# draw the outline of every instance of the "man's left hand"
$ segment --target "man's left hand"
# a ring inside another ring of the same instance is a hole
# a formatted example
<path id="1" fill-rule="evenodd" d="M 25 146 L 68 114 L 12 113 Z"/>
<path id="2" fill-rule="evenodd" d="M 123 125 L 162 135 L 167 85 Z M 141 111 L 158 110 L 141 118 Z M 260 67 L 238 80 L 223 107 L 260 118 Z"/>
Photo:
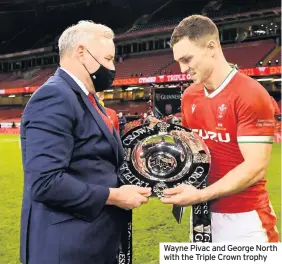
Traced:
<path id="1" fill-rule="evenodd" d="M 174 188 L 172 188 L 164 190 L 163 194 L 163 198 L 161 198 L 161 201 L 166 204 L 172 204 L 180 206 L 189 206 L 191 205 L 200 203 L 204 201 L 202 194 L 202 191 L 198 189 L 191 185 L 181 184 Z"/>

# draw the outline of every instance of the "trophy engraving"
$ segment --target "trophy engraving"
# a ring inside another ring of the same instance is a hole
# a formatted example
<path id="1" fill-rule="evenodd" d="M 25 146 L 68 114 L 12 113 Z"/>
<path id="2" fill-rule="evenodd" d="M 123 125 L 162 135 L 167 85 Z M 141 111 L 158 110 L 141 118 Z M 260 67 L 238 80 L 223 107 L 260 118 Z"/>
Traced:
<path id="1" fill-rule="evenodd" d="M 166 134 L 167 133 L 167 129 L 170 125 L 164 122 L 161 122 L 156 125 L 159 127 L 159 134 Z"/>

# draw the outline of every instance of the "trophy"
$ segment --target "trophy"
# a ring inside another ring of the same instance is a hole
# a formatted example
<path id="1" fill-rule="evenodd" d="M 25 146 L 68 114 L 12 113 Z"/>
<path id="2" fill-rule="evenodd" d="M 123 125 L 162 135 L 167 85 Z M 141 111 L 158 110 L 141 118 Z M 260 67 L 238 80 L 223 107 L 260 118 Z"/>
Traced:
<path id="1" fill-rule="evenodd" d="M 118 176 L 120 183 L 152 188 L 152 197 L 162 198 L 164 189 L 175 187 L 180 184 L 189 184 L 199 189 L 207 187 L 207 178 L 210 167 L 211 157 L 208 149 L 203 140 L 196 134 L 189 129 L 173 123 L 160 122 L 152 127 L 149 123 L 136 127 L 124 134 L 121 138 L 125 152 L 124 161 L 118 172 Z M 208 202 L 192 205 L 192 242 L 211 242 L 211 218 Z M 124 229 L 122 236 L 122 240 L 117 258 L 119 264 L 132 264 L 132 214 L 128 211 L 127 218 L 127 225 Z M 184 208 L 182 207 L 173 206 L 172 212 L 179 224 L 183 214 Z"/>
<path id="2" fill-rule="evenodd" d="M 136 127 L 126 133 L 122 137 L 122 141 L 125 152 L 124 161 L 118 172 L 118 177 L 123 184 L 130 184 L 145 187 L 152 187 L 152 197 L 161 197 L 164 189 L 175 187 L 180 184 L 190 184 L 198 188 L 203 184 L 207 177 L 210 166 L 210 155 L 208 149 L 201 138 L 190 130 L 179 125 L 160 122 L 153 127 L 148 124 Z"/>

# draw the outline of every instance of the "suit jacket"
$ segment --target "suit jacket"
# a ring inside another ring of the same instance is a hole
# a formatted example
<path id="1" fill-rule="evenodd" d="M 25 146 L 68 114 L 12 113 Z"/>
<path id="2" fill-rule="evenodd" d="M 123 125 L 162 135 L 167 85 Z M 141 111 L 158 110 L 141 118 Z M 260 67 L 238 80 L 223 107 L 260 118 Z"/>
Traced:
<path id="1" fill-rule="evenodd" d="M 107 126 L 86 95 L 72 78 L 64 70 L 58 69 L 55 74 L 41 87 L 33 94 L 26 107 L 22 116 L 21 129 L 22 158 L 24 170 L 24 190 L 21 220 L 21 261 L 25 264 L 108 264 L 113 263 L 118 249 L 125 211 L 117 207 L 105 205 L 109 192 L 109 187 L 118 187 L 117 171 L 123 160 L 123 148 L 119 137 L 115 131 L 111 133 Z"/>
<path id="2" fill-rule="evenodd" d="M 119 129 L 119 122 L 118 117 L 116 111 L 110 108 L 105 107 L 105 110 L 108 116 L 112 122 L 112 123 L 114 127 L 118 133 L 120 132 Z"/>

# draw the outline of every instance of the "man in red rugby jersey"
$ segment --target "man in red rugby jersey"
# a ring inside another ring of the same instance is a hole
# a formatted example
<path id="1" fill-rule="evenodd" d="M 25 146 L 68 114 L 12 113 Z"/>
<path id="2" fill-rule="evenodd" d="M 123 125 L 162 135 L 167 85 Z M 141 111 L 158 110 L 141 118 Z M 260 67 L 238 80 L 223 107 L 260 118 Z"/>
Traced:
<path id="1" fill-rule="evenodd" d="M 213 242 L 278 242 L 278 233 L 276 227 L 276 217 L 272 209 L 267 191 L 265 186 L 266 182 L 265 176 L 271 152 L 275 126 L 274 114 L 269 94 L 257 81 L 237 71 L 235 67 L 231 67 L 224 57 L 220 43 L 218 30 L 216 26 L 209 18 L 198 15 L 193 15 L 182 20 L 179 25 L 175 28 L 171 38 L 171 44 L 175 59 L 179 64 L 182 72 L 190 74 L 194 84 L 185 90 L 182 100 L 182 125 L 190 128 L 203 138 L 211 153 L 211 164 L 208 187 L 201 190 L 189 185 L 182 185 L 164 191 L 163 202 L 182 206 L 187 206 L 207 201 L 211 203 L 212 227 L 212 234 Z"/>

